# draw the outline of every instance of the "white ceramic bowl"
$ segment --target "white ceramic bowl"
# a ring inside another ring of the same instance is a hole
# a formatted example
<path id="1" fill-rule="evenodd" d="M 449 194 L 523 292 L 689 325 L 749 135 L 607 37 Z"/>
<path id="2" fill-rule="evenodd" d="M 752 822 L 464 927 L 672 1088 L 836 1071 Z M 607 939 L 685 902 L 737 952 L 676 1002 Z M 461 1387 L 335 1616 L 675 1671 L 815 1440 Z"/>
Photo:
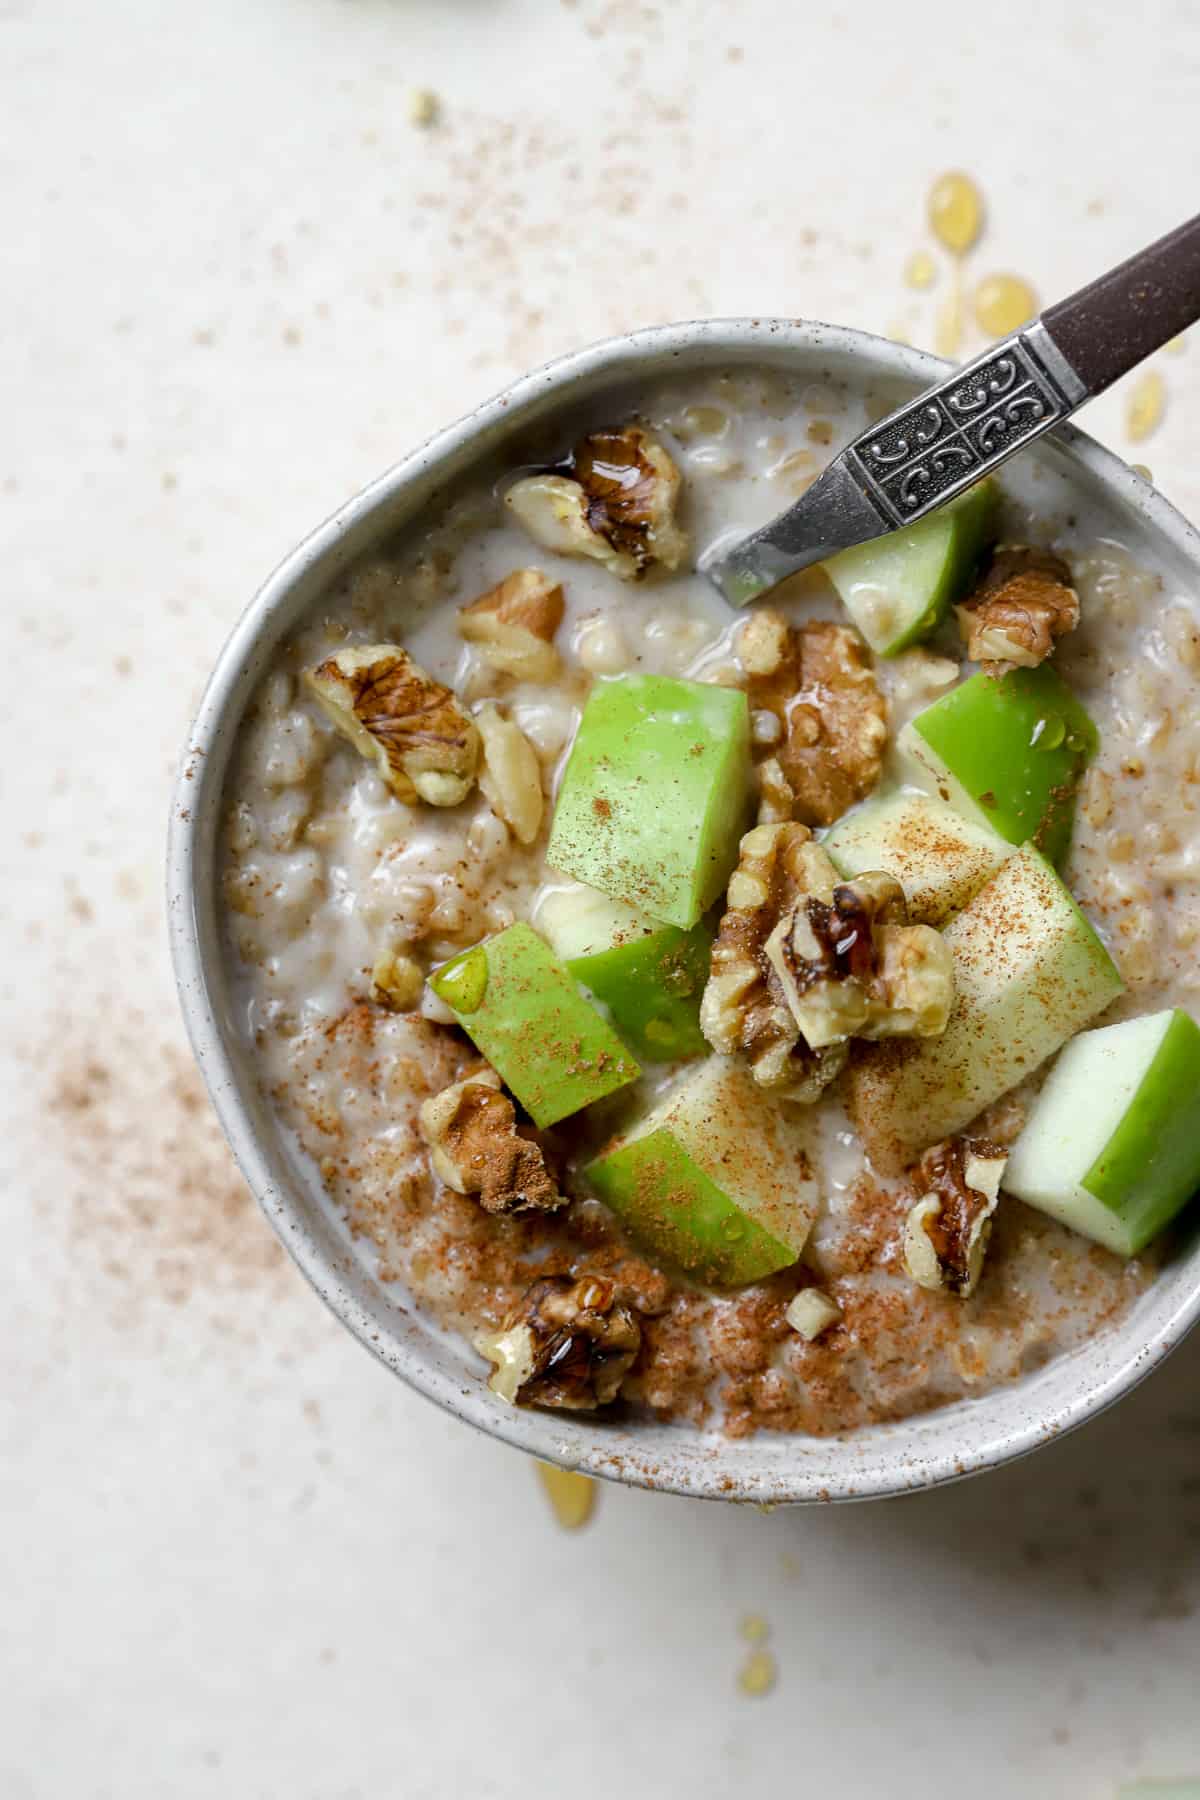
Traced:
<path id="1" fill-rule="evenodd" d="M 655 328 L 573 353 L 528 376 L 416 450 L 333 515 L 284 561 L 253 600 L 225 647 L 205 693 L 186 753 L 172 817 L 168 875 L 171 937 L 179 993 L 195 1052 L 237 1161 L 280 1238 L 316 1291 L 365 1345 L 408 1383 L 455 1416 L 540 1458 L 627 1483 L 696 1496 L 768 1503 L 863 1498 L 923 1488 L 978 1472 L 1022 1455 L 1096 1414 L 1130 1389 L 1180 1341 L 1200 1313 L 1200 1239 L 1188 1244 L 1119 1326 L 1019 1383 L 926 1415 L 828 1440 L 764 1434 L 739 1442 L 681 1427 L 514 1410 L 491 1395 L 470 1349 L 425 1320 L 397 1287 L 379 1282 L 353 1255 L 321 1197 L 318 1181 L 256 1087 L 253 1063 L 233 1017 L 229 958 L 219 921 L 216 846 L 226 765 L 246 705 L 281 640 L 349 563 L 432 505 L 449 484 L 498 454 L 518 433 L 618 391 L 706 367 L 757 364 L 809 379 L 888 380 L 912 392 L 942 377 L 946 366 L 926 354 L 846 329 L 795 321 L 733 320 Z M 1200 534 L 1128 467 L 1082 434 L 1064 427 L 1028 455 L 1066 479 L 1081 505 L 1103 505 L 1118 534 L 1194 587 L 1200 580 Z"/>

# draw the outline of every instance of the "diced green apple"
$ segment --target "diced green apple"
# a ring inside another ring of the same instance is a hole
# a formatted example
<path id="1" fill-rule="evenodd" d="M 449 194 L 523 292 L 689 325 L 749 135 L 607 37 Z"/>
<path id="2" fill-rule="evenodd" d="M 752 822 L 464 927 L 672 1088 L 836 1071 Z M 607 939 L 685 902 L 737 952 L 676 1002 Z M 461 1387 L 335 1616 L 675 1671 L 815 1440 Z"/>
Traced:
<path id="1" fill-rule="evenodd" d="M 739 838 L 746 824 L 750 783 L 749 723 L 746 696 L 738 690 L 661 676 L 633 675 L 598 682 L 587 702 L 559 793 L 547 855 L 552 866 L 667 923 L 690 929 L 722 892 L 735 865 Z"/>
<path id="2" fill-rule="evenodd" d="M 717 1286 L 741 1286 L 795 1262 L 802 1253 L 817 1209 L 817 1188 L 812 1173 L 809 1116 L 759 1089 L 746 1069 L 721 1057 L 713 1057 L 687 1076 L 626 1135 L 609 1146 L 585 1171 L 594 1187 L 645 1247 Z"/>
<path id="3" fill-rule="evenodd" d="M 1200 1189 L 1200 1029 L 1188 1014 L 1176 1008 L 1083 1033 L 1063 1049 L 1012 1152 L 1004 1179 L 1005 1190 L 1125 1257 L 1137 1254 Z"/>
<path id="4" fill-rule="evenodd" d="M 932 634 L 953 604 L 967 593 L 983 553 L 994 537 L 998 497 L 993 482 L 984 480 L 921 522 L 845 550 L 823 565 L 851 618 L 876 654 L 890 657 Z"/>
<path id="5" fill-rule="evenodd" d="M 836 823 L 820 841 L 838 871 L 846 880 L 875 869 L 892 874 L 904 887 L 910 922 L 939 926 L 968 903 L 1013 852 L 1013 846 L 988 827 L 970 820 L 941 800 L 910 790 L 895 790 L 866 800 Z"/>
<path id="6" fill-rule="evenodd" d="M 529 924 L 517 923 L 440 966 L 428 981 L 539 1128 L 546 1127 L 625 1086 L 640 1074 L 639 1066 L 611 1026 L 581 992 L 573 976 Z"/>
<path id="7" fill-rule="evenodd" d="M 572 974 L 605 1005 L 624 1040 L 643 1061 L 668 1061 L 706 1054 L 708 1047 L 699 1027 L 700 998 L 710 970 L 713 931 L 703 918 L 690 931 L 656 921 L 633 907 L 577 882 L 548 892 L 541 901 L 534 922 Z"/>
<path id="8" fill-rule="evenodd" d="M 1047 861 L 1028 844 L 1005 861 L 994 877 L 946 927 L 943 936 L 954 960 L 955 999 L 944 1035 L 919 1042 L 894 1041 L 865 1049 L 849 1072 L 851 1111 L 872 1161 L 884 1173 L 901 1173 L 929 1146 L 962 1130 L 985 1108 L 1037 1068 L 1100 1013 L 1123 990 L 1120 975 L 1090 923 Z"/>
<path id="9" fill-rule="evenodd" d="M 1073 693 L 1049 664 L 1031 669 L 1016 669 L 998 679 L 981 672 L 962 683 L 909 721 L 898 736 L 897 749 L 903 777 L 932 792 L 973 821 L 987 826 L 1015 845 L 1031 841 L 1055 864 L 1061 861 L 1070 844 L 1078 781 L 1100 742 L 1095 725 Z"/>

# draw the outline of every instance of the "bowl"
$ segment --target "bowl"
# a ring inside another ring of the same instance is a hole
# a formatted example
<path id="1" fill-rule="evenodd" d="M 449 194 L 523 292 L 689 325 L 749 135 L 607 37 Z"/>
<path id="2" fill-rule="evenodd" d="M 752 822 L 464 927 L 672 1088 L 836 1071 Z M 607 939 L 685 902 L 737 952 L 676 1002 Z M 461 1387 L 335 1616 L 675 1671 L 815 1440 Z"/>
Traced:
<path id="1" fill-rule="evenodd" d="M 404 526 L 459 479 L 539 428 L 613 393 L 703 368 L 760 365 L 802 378 L 890 383 L 899 399 L 945 377 L 948 366 L 930 355 L 848 329 L 801 320 L 709 320 L 645 330 L 570 354 L 527 376 L 415 450 L 335 513 L 281 563 L 243 614 L 217 662 L 188 741 L 172 811 L 168 875 L 170 936 L 179 995 L 196 1057 L 235 1157 L 279 1237 L 317 1293 L 369 1350 L 412 1387 L 462 1421 L 547 1461 L 632 1485 L 700 1497 L 772 1504 L 870 1498 L 921 1489 L 984 1471 L 1032 1451 L 1103 1410 L 1132 1388 L 1178 1344 L 1200 1313 L 1200 1239 L 1185 1245 L 1119 1325 L 1018 1382 L 938 1411 L 821 1440 L 764 1433 L 742 1441 L 675 1425 L 515 1410 L 488 1392 L 480 1360 L 360 1262 L 321 1192 L 319 1180 L 258 1090 L 252 1061 L 235 1017 L 230 964 L 218 907 L 217 842 L 226 769 L 242 715 L 278 644 L 325 589 L 364 551 Z M 1064 426 L 1018 459 L 1033 479 L 1084 508 L 1102 507 L 1131 546 L 1195 586 L 1200 582 L 1200 534 L 1124 463 L 1075 429 Z"/>

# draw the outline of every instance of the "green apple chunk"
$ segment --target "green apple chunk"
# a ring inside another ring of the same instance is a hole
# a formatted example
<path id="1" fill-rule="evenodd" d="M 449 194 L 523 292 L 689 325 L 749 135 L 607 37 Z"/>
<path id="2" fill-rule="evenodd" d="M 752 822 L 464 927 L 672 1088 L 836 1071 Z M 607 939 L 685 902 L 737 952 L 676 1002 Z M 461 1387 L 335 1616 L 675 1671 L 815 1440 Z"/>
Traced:
<path id="1" fill-rule="evenodd" d="M 546 1127 L 625 1086 L 640 1074 L 640 1068 L 610 1025 L 580 991 L 574 978 L 529 924 L 517 923 L 446 963 L 430 976 L 429 983 L 539 1128 Z"/>
<path id="2" fill-rule="evenodd" d="M 733 689 L 653 675 L 632 675 L 598 682 L 587 702 L 558 797 L 547 855 L 552 866 L 663 921 L 690 930 L 723 890 L 736 863 L 738 841 L 746 822 L 750 781 L 749 725 L 746 695 Z"/>
<path id="3" fill-rule="evenodd" d="M 538 909 L 535 923 L 573 975 L 605 1005 L 625 1042 L 645 1061 L 672 1061 L 707 1054 L 708 1046 L 699 1027 L 700 998 L 710 970 L 713 929 L 705 919 L 688 930 L 656 921 L 637 909 L 580 883 L 547 892 Z"/>
<path id="4" fill-rule="evenodd" d="M 1200 1189 L 1200 1029 L 1189 1015 L 1177 1008 L 1087 1032 L 1071 1041 L 1061 1053 L 1010 1156 L 1003 1184 L 1007 1191 L 1123 1256 L 1136 1255 Z"/>
<path id="5" fill-rule="evenodd" d="M 614 1141 L 585 1171 L 593 1186 L 646 1248 L 717 1286 L 742 1286 L 796 1261 L 802 1253 L 817 1209 L 817 1189 L 809 1157 L 811 1124 L 807 1116 L 759 1088 L 745 1069 L 723 1058 L 713 1057 L 687 1075 L 623 1137 Z"/>
<path id="6" fill-rule="evenodd" d="M 955 997 L 946 1031 L 940 1038 L 917 1042 L 896 1040 L 866 1049 L 849 1073 L 851 1111 L 873 1163 L 886 1174 L 904 1171 L 928 1146 L 960 1131 L 993 1101 L 1034 1071 L 1123 991 L 1121 978 L 1098 936 L 1050 865 L 1028 844 L 1006 860 L 993 878 L 946 927 L 942 937 L 953 955 Z"/>
<path id="7" fill-rule="evenodd" d="M 984 480 L 921 522 L 845 550 L 823 565 L 853 622 L 877 654 L 890 657 L 932 634 L 952 605 L 967 593 L 983 554 L 995 536 L 997 492 L 990 480 Z"/>
<path id="8" fill-rule="evenodd" d="M 911 790 L 894 790 L 865 800 L 835 824 L 820 841 L 838 871 L 846 880 L 875 869 L 892 874 L 904 887 L 910 922 L 939 926 L 968 903 L 1013 852 L 1013 846 L 989 828 L 962 816 L 943 801 Z"/>
<path id="9" fill-rule="evenodd" d="M 1048 664 L 1032 669 L 1016 669 L 998 679 L 981 672 L 962 683 L 904 725 L 896 745 L 903 777 L 935 793 L 974 822 L 987 826 L 1015 845 L 1032 840 L 1054 864 L 1061 861 L 1070 844 L 1077 786 L 1099 743 L 1096 726 L 1072 692 Z"/>

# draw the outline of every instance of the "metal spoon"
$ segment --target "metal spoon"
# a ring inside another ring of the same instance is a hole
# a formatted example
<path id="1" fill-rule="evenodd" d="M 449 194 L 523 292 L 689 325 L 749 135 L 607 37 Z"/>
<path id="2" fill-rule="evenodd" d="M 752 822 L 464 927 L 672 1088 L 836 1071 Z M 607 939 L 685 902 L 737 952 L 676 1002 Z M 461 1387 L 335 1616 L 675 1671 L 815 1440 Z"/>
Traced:
<path id="1" fill-rule="evenodd" d="M 745 605 L 791 575 L 847 547 L 916 522 L 998 467 L 1013 453 L 1061 422 L 1200 317 L 1200 214 L 1046 312 L 859 436 L 832 462 L 799 501 L 768 524 L 703 564 L 704 572 L 731 604 Z"/>

